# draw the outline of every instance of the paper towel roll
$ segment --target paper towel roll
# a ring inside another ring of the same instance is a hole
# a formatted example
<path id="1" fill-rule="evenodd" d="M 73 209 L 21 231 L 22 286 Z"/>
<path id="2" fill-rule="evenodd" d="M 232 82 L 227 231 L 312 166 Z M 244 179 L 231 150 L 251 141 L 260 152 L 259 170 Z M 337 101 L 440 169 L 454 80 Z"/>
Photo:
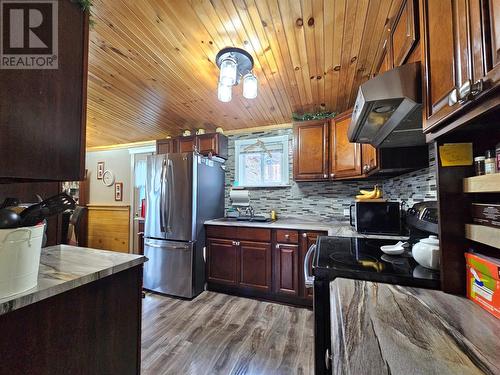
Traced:
<path id="1" fill-rule="evenodd" d="M 249 206 L 249 191 L 247 190 L 231 190 L 230 193 L 230 198 L 232 202 L 232 206 L 241 207 L 245 206 Z"/>

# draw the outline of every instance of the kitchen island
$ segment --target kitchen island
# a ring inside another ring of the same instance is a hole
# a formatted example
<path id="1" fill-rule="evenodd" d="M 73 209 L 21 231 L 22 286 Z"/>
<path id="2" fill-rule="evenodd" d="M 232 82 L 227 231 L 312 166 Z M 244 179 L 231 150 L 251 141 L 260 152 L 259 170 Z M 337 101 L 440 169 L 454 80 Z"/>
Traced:
<path id="1" fill-rule="evenodd" d="M 0 373 L 25 374 L 95 374 L 99 373 L 128 374 L 138 374 L 140 369 L 140 347 L 142 288 L 142 265 L 146 259 L 142 256 L 63 245 L 43 248 L 37 287 L 23 293 L 0 300 L 0 330 L 2 334 L 0 349 L 2 356 L 0 363 Z"/>
<path id="2" fill-rule="evenodd" d="M 437 291 L 355 280 L 351 280 L 338 278 L 330 283 L 331 335 L 332 341 L 331 362 L 333 374 L 403 374 L 407 375 L 414 374 L 500 374 L 500 321 L 465 298 Z"/>

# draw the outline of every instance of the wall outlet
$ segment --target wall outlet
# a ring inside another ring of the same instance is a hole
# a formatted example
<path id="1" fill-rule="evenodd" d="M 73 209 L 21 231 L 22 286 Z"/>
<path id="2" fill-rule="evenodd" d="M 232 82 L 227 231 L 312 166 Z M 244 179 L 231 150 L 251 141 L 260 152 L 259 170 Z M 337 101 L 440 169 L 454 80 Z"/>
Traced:
<path id="1" fill-rule="evenodd" d="M 351 216 L 350 215 L 350 209 L 344 209 L 343 211 L 343 215 L 347 217 Z"/>

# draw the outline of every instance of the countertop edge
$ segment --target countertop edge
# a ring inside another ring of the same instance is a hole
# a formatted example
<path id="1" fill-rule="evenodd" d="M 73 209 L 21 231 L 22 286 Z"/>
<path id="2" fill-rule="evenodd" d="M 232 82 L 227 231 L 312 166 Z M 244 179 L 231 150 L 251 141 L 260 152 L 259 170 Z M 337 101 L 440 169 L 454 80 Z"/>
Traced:
<path id="1" fill-rule="evenodd" d="M 94 271 L 82 276 L 79 276 L 71 280 L 63 281 L 59 284 L 49 286 L 41 290 L 35 290 L 36 287 L 30 290 L 5 298 L 3 302 L 0 299 L 0 316 L 27 306 L 66 292 L 75 289 L 79 287 L 115 274 L 141 265 L 147 261 L 146 257 L 133 254 L 127 254 L 137 256 L 133 258 L 100 270 Z M 61 247 L 62 250 L 66 247 L 70 248 L 73 246 L 63 245 L 59 245 L 51 248 Z M 106 252 L 111 252 L 108 250 L 90 249 L 88 250 L 94 250 Z"/>

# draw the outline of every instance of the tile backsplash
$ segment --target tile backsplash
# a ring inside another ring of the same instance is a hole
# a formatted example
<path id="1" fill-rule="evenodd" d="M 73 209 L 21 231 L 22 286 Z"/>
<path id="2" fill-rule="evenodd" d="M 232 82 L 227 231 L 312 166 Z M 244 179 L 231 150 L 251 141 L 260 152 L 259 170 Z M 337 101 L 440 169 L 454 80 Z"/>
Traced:
<path id="1" fill-rule="evenodd" d="M 419 201 L 436 199 L 435 159 L 434 150 L 430 147 L 430 167 L 393 178 L 373 180 L 326 182 L 296 182 L 292 180 L 293 172 L 292 168 L 293 158 L 293 151 L 292 142 L 293 132 L 291 128 L 263 131 L 248 133 L 242 133 L 228 136 L 228 159 L 226 163 L 226 208 L 232 206 L 229 197 L 229 192 L 234 180 L 235 167 L 234 162 L 234 142 L 238 140 L 281 135 L 289 135 L 289 155 L 290 186 L 275 188 L 255 188 L 249 189 L 250 203 L 255 210 L 256 214 L 262 214 L 274 209 L 282 216 L 317 216 L 325 218 L 343 218 L 344 210 L 348 209 L 359 189 L 371 189 L 375 183 L 381 185 L 387 198 L 391 200 L 406 200 L 409 206 Z"/>

